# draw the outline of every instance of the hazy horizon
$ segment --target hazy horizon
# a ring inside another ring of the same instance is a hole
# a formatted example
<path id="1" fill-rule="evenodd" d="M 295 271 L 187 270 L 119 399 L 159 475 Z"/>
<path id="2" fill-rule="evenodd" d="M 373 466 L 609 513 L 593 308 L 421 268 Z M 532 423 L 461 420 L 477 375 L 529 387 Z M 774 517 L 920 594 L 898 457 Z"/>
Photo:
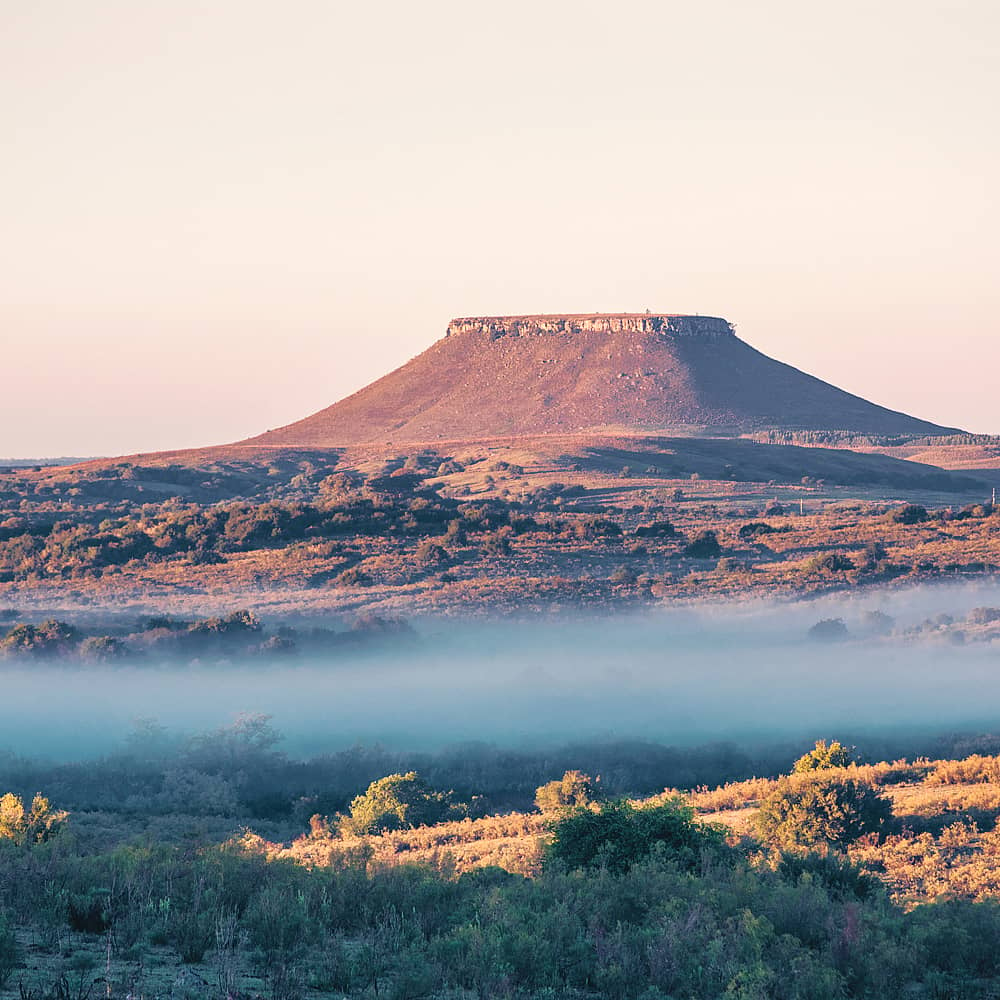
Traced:
<path id="1" fill-rule="evenodd" d="M 993 52 L 1000 10 L 988 2 L 847 4 L 830 13 L 782 0 L 761 4 L 513 3 L 498 11 L 450 2 L 347 7 L 313 0 L 152 4 L 41 0 L 0 14 L 0 121 L 9 140 L 1 168 L 5 240 L 0 243 L 0 306 L 5 384 L 0 400 L 0 458 L 119 454 L 224 443 L 288 423 L 342 398 L 421 352 L 459 315 L 646 310 L 724 315 L 754 348 L 879 404 L 973 432 L 1000 432 L 993 408 L 1000 287 L 995 274 L 1000 137 L 990 125 L 1000 74 Z"/>

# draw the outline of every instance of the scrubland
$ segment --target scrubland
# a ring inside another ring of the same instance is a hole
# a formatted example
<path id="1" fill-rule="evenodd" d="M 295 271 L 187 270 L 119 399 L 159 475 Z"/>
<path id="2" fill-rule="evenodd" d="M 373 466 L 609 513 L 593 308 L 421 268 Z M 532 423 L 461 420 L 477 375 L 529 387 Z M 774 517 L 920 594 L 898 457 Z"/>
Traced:
<path id="1" fill-rule="evenodd" d="M 767 462 L 752 470 L 727 463 L 723 442 L 691 442 L 677 466 L 704 468 L 680 479 L 663 449 L 653 454 L 603 446 L 570 456 L 499 446 L 468 447 L 453 454 L 425 450 L 388 459 L 361 455 L 277 453 L 269 461 L 212 460 L 203 466 L 138 462 L 7 472 L 0 477 L 0 602 L 34 613 L 50 608 L 84 609 L 93 605 L 214 613 L 240 605 L 275 611 L 405 614 L 445 612 L 528 613 L 554 608 L 638 606 L 708 597 L 791 596 L 843 588 L 990 575 L 1000 563 L 1000 515 L 986 502 L 987 486 L 933 471 L 904 480 L 837 486 L 811 476 L 767 480 Z M 796 451 L 850 455 L 817 448 Z"/>
<path id="2" fill-rule="evenodd" d="M 274 749 L 266 719 L 177 742 L 147 726 L 115 755 L 84 767 L 8 758 L 0 769 L 5 788 L 44 786 L 52 798 L 7 794 L 0 802 L 0 996 L 21 998 L 120 997 L 567 997 L 988 997 L 1000 986 L 998 879 L 1000 860 L 1000 756 L 980 753 L 959 759 L 919 757 L 833 767 L 840 758 L 806 753 L 793 772 L 614 800 L 581 770 L 543 781 L 536 798 L 545 806 L 473 816 L 496 789 L 484 783 L 478 807 L 412 773 L 364 777 L 409 762 L 350 751 L 323 761 L 289 762 Z M 799 816 L 800 828 L 823 833 L 800 845 L 767 834 L 755 815 L 801 788 L 844 789 L 887 804 L 877 827 L 842 838 L 835 813 Z M 306 814 L 322 802 L 293 798 L 309 770 L 343 781 L 338 810 Z M 231 813 L 214 813 L 211 798 L 196 797 L 195 773 L 212 776 L 240 789 Z M 438 778 L 458 773 L 458 759 L 423 760 Z M 552 775 L 556 753 L 535 774 Z M 275 810 L 279 799 L 299 804 Z"/>

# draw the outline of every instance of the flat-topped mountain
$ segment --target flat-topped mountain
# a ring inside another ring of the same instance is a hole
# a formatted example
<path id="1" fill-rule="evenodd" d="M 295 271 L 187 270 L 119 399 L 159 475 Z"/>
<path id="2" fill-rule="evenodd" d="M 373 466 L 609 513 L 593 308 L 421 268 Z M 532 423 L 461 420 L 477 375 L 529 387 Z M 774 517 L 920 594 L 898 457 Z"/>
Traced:
<path id="1" fill-rule="evenodd" d="M 956 431 L 872 403 L 760 353 L 735 335 L 732 325 L 722 318 L 658 313 L 613 313 L 459 318 L 451 321 L 444 336 L 414 359 L 356 393 L 311 416 L 241 443 L 265 446 L 328 447 L 369 443 L 425 442 L 515 435 L 716 431 L 727 435 L 767 429 L 848 431 L 876 435 L 936 435 Z"/>

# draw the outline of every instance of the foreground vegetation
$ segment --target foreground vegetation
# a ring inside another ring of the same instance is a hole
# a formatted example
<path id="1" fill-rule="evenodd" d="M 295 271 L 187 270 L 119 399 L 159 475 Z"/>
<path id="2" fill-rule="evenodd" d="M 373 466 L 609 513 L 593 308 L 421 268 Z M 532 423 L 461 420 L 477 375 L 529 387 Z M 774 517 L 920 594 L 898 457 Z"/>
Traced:
<path id="1" fill-rule="evenodd" d="M 958 760 L 922 758 L 862 765 L 840 744 L 820 744 L 781 774 L 635 799 L 615 797 L 580 769 L 551 777 L 534 790 L 539 810 L 472 818 L 461 798 L 412 771 L 387 772 L 340 798 L 342 811 L 253 822 L 267 837 L 233 828 L 250 816 L 245 804 L 229 817 L 183 813 L 180 798 L 152 824 L 129 777 L 157 759 L 156 734 L 148 729 L 117 756 L 118 782 L 102 786 L 104 812 L 87 811 L 87 786 L 67 781 L 66 768 L 38 763 L 21 779 L 58 787 L 81 804 L 8 792 L 0 801 L 0 995 L 23 998 L 118 997 L 538 997 L 691 998 L 988 997 L 1000 987 L 997 818 L 1000 813 L 1000 757 L 978 754 Z M 158 753 L 166 772 L 186 760 L 231 776 L 276 756 L 265 720 L 254 719 Z M 273 839 L 299 826 L 298 838 Z M 2 781 L 17 778 L 9 760 Z"/>

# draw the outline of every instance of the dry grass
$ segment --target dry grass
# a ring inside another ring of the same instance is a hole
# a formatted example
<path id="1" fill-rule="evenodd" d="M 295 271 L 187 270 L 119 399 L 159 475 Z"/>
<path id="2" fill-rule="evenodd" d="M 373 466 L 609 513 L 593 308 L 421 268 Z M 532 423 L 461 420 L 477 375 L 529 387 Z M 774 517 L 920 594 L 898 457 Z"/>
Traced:
<path id="1" fill-rule="evenodd" d="M 364 859 L 371 865 L 382 866 L 416 862 L 431 864 L 435 869 L 460 873 L 485 866 L 497 866 L 518 874 L 529 875 L 536 873 L 540 863 L 541 850 L 547 835 L 547 818 L 538 813 L 514 813 L 507 815 L 470 819 L 390 832 L 377 836 L 358 838 L 322 833 L 300 837 L 286 847 L 255 838 L 244 841 L 244 846 L 264 853 L 270 858 L 287 858 L 308 866 L 342 865 L 352 860 Z"/>
<path id="2" fill-rule="evenodd" d="M 866 839 L 850 848 L 850 857 L 883 878 L 896 900 L 911 903 L 949 896 L 983 900 L 1000 895 L 1000 829 L 993 829 L 1000 812 L 1000 781 L 989 779 L 1000 765 L 1000 757 L 973 756 L 963 761 L 894 761 L 836 769 L 835 773 L 880 787 L 893 803 L 893 810 L 904 831 L 877 843 Z M 375 867 L 420 862 L 452 875 L 491 865 L 527 876 L 537 873 L 547 835 L 547 817 L 537 813 L 513 814 L 392 832 L 372 837 L 343 839 L 329 833 L 302 837 L 286 846 L 251 837 L 244 844 L 273 858 L 285 858 L 311 866 L 342 865 L 360 859 Z M 723 823 L 737 837 L 752 837 L 757 802 L 775 787 L 775 779 L 755 778 L 711 789 L 697 788 L 684 796 L 703 821 Z M 635 801 L 637 806 L 658 804 L 680 792 L 669 788 L 659 795 Z"/>

